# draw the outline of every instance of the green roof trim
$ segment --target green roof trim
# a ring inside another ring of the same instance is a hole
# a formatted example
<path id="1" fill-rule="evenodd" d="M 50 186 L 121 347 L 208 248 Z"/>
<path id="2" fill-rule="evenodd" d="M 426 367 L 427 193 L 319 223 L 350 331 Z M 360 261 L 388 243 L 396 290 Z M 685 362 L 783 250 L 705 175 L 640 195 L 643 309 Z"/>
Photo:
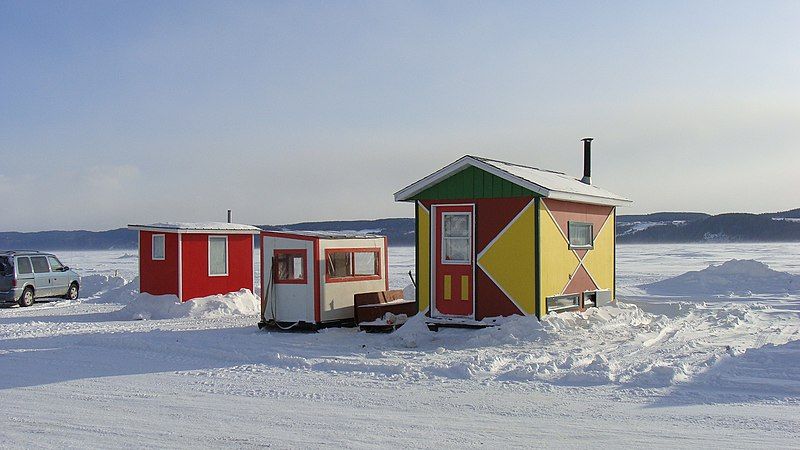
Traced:
<path id="1" fill-rule="evenodd" d="M 482 198 L 534 197 L 542 197 L 528 189 L 473 166 L 469 166 L 456 173 L 407 200 L 452 200 Z"/>

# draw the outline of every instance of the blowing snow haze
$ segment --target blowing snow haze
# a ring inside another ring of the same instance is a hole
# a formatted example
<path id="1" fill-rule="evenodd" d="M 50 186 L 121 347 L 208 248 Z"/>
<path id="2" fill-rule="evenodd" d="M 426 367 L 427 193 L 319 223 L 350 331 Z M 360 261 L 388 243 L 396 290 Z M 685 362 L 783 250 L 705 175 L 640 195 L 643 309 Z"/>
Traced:
<path id="1" fill-rule="evenodd" d="M 594 135 L 593 181 L 636 202 L 619 214 L 639 214 L 657 211 L 784 211 L 797 206 L 799 156 L 794 138 L 800 118 L 800 61 L 796 56 L 800 2 L 714 4 L 697 2 L 640 5 L 572 3 L 349 3 L 77 2 L 9 2 L 0 3 L 0 137 L 0 195 L 9 202 L 0 221 L 1 231 L 69 229 L 107 230 L 129 223 L 224 220 L 226 209 L 234 209 L 234 221 L 253 224 L 413 216 L 413 206 L 392 201 L 392 193 L 463 155 L 472 153 L 577 175 L 581 174 L 581 137 Z"/>

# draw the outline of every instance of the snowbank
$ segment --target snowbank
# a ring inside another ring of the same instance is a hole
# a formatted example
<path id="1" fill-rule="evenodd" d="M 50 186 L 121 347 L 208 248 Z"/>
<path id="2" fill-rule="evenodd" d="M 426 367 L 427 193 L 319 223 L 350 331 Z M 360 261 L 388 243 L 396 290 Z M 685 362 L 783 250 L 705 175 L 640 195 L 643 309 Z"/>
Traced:
<path id="1" fill-rule="evenodd" d="M 139 277 L 136 277 L 131 281 L 107 290 L 96 297 L 88 300 L 87 301 L 91 303 L 115 303 L 126 304 L 137 298 L 139 287 Z"/>
<path id="2" fill-rule="evenodd" d="M 772 365 L 760 379 L 786 379 L 785 385 L 800 376 L 795 368 L 800 336 L 796 309 L 783 310 L 760 303 L 720 302 L 708 305 L 680 301 L 658 314 L 624 303 L 576 312 L 552 314 L 539 321 L 534 316 L 498 318 L 496 326 L 478 330 L 442 329 L 438 332 L 429 331 L 421 315 L 411 317 L 401 328 L 386 337 L 386 345 L 397 349 L 396 355 L 384 348 L 384 358 L 371 369 L 364 368 L 369 359 L 353 363 L 353 371 L 406 377 L 414 379 L 442 378 L 484 381 L 539 382 L 571 386 L 616 385 L 641 388 L 662 388 L 690 382 L 694 385 L 714 386 L 722 378 L 734 390 L 742 381 L 738 374 L 762 359 L 784 357 L 786 362 Z M 797 390 L 776 388 L 776 394 L 797 395 Z M 347 365 L 340 361 L 337 370 L 346 373 Z M 715 367 L 713 378 L 702 376 Z M 316 364 L 309 362 L 308 368 L 316 368 Z"/>
<path id="3" fill-rule="evenodd" d="M 650 294 L 663 295 L 727 295 L 748 296 L 752 294 L 783 294 L 800 292 L 800 276 L 773 270 L 763 263 L 755 260 L 742 260 L 732 259 L 720 265 L 711 265 L 707 268 L 699 271 L 691 271 L 675 277 L 652 283 L 638 286 Z"/>
<path id="4" fill-rule="evenodd" d="M 84 276 L 81 277 L 80 293 L 81 297 L 91 297 L 103 292 L 118 288 L 126 284 L 126 280 L 122 277 L 96 274 Z"/>
<path id="5" fill-rule="evenodd" d="M 171 319 L 178 318 L 212 318 L 257 315 L 260 311 L 260 301 L 249 289 L 242 289 L 237 292 L 194 299 L 186 302 L 180 302 L 175 295 L 164 295 L 156 296 L 145 293 L 136 293 L 132 301 L 114 314 L 117 319 L 124 320 Z"/>

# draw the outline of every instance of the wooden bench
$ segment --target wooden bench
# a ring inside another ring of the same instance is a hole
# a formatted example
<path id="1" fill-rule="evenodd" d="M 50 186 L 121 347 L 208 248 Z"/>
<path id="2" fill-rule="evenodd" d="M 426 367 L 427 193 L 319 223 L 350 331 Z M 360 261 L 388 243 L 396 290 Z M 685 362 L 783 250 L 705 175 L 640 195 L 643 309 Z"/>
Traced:
<path id="1" fill-rule="evenodd" d="M 354 295 L 354 314 L 356 324 L 378 320 L 384 317 L 385 313 L 390 312 L 396 315 L 404 314 L 410 317 L 417 313 L 417 308 L 416 301 L 412 300 L 403 300 L 403 290 L 391 290 L 357 294 Z"/>

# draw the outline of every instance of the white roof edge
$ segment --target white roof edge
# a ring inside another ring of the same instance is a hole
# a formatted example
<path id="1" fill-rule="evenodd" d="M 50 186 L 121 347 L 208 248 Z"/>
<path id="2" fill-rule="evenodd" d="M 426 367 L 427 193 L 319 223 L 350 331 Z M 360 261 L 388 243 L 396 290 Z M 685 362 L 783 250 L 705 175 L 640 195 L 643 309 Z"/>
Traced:
<path id="1" fill-rule="evenodd" d="M 552 194 L 547 198 L 551 198 L 555 200 L 570 201 L 575 202 L 608 206 L 629 206 L 634 202 L 630 200 L 621 198 L 613 198 L 594 196 L 558 191 L 552 191 Z"/>
<path id="2" fill-rule="evenodd" d="M 148 225 L 138 224 L 128 224 L 127 228 L 132 230 L 158 232 L 194 234 L 259 234 L 261 229 L 254 226 L 235 224 L 238 228 L 229 228 L 219 227 L 211 228 L 189 227 L 183 228 L 176 225 L 166 225 L 152 224 Z"/>
<path id="3" fill-rule="evenodd" d="M 350 234 L 342 232 L 326 231 L 296 230 L 262 230 L 261 233 L 264 234 L 274 233 L 289 236 L 302 237 L 326 240 L 347 239 L 382 239 L 386 237 L 385 235 L 373 234 Z"/>
<path id="4" fill-rule="evenodd" d="M 394 194 L 394 201 L 404 201 L 442 180 L 470 165 L 486 171 L 515 184 L 519 185 L 547 198 L 593 204 L 612 206 L 627 206 L 633 203 L 632 201 L 621 197 L 605 197 L 552 190 L 514 175 L 472 156 L 466 155 L 445 167 L 410 185 Z"/>

